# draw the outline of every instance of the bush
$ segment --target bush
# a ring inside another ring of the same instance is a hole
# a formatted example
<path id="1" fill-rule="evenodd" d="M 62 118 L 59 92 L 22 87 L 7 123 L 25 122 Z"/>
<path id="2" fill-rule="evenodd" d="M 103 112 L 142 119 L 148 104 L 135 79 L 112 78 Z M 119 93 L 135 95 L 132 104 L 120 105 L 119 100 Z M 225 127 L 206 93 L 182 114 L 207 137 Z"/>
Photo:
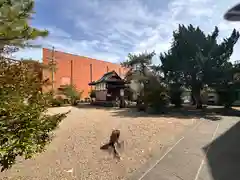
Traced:
<path id="1" fill-rule="evenodd" d="M 145 101 L 148 106 L 155 112 L 164 112 L 164 111 L 166 107 L 169 103 L 169 98 L 168 96 L 165 88 L 160 86 L 146 93 L 145 94 Z"/>
<path id="2" fill-rule="evenodd" d="M 174 104 L 176 108 L 177 107 L 181 107 L 182 105 L 182 98 L 181 98 L 183 91 L 180 87 L 181 86 L 175 85 L 171 85 L 169 91 L 169 95 L 171 104 Z"/>
<path id="3" fill-rule="evenodd" d="M 140 95 L 138 95 L 137 100 L 137 105 L 136 103 L 137 107 L 137 110 L 140 111 L 146 111 L 147 109 L 148 104 L 147 106 L 147 101 L 146 99 L 144 103 L 143 97 L 142 99 Z"/>
<path id="4" fill-rule="evenodd" d="M 89 94 L 89 97 L 92 98 L 96 98 L 96 91 L 95 90 L 91 90 Z"/>
<path id="5" fill-rule="evenodd" d="M 50 102 L 53 107 L 59 107 L 63 105 L 64 103 L 65 105 L 65 103 L 64 99 L 60 96 L 59 97 L 53 98 L 52 98 Z"/>
<path id="6" fill-rule="evenodd" d="M 220 91 L 218 92 L 219 102 L 219 103 L 224 105 L 226 109 L 227 108 L 230 108 L 236 99 L 236 96 L 235 91 L 234 91 L 230 89 L 226 89 L 228 90 Z"/>
<path id="7" fill-rule="evenodd" d="M 127 99 L 129 101 L 133 101 L 134 99 L 133 95 L 134 97 L 134 90 L 131 90 L 130 87 L 126 87 L 128 88 L 125 88 L 124 93 L 125 99 Z"/>
<path id="8" fill-rule="evenodd" d="M 43 84 L 41 80 L 34 71 L 29 70 L 28 66 L 20 61 L 14 62 L 2 58 L 0 61 L 0 72 L 1 76 L 0 87 L 0 159 L 0 166 L 2 166 L 2 170 L 9 168 L 14 164 L 17 156 L 23 156 L 27 159 L 32 157 L 35 153 L 42 152 L 46 144 L 50 142 L 52 133 L 51 133 L 65 116 L 65 114 L 59 114 L 52 116 L 46 114 L 48 103 L 50 99 L 48 94 L 43 94 L 40 90 Z"/>
<path id="9" fill-rule="evenodd" d="M 79 92 L 77 90 L 75 86 L 71 85 L 64 85 L 66 86 L 62 87 L 62 92 L 65 96 L 71 100 L 71 105 L 75 105 L 74 106 L 78 104 L 78 102 L 81 98 L 83 91 Z"/>
<path id="10" fill-rule="evenodd" d="M 84 102 L 90 102 L 91 101 L 90 98 L 86 97 L 88 98 L 84 98 Z"/>

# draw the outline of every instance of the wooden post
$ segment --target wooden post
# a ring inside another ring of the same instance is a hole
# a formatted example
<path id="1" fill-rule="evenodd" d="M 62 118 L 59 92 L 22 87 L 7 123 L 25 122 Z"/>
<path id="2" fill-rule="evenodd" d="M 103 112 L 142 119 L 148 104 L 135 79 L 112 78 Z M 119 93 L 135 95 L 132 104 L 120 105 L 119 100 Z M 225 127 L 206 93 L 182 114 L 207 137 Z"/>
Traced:
<path id="1" fill-rule="evenodd" d="M 120 103 L 119 107 L 122 108 L 126 107 L 125 106 L 124 95 L 124 89 L 120 89 Z"/>
<path id="2" fill-rule="evenodd" d="M 107 72 L 109 72 L 109 69 L 107 65 Z"/>
<path id="3" fill-rule="evenodd" d="M 54 73 L 56 70 L 55 57 L 55 53 L 54 55 L 55 51 L 55 49 L 56 48 L 52 47 L 51 57 L 47 57 L 47 60 L 49 60 L 48 64 L 50 67 L 50 69 L 51 73 L 50 71 L 52 83 L 52 92 L 54 89 Z"/>
<path id="4" fill-rule="evenodd" d="M 70 73 L 71 78 L 70 76 L 70 84 L 72 89 L 73 85 L 73 60 L 70 60 L 70 69 L 71 73 L 70 71 L 71 75 Z M 71 103 L 73 106 L 74 102 L 72 95 L 71 97 L 70 101 L 71 99 Z"/>
<path id="5" fill-rule="evenodd" d="M 73 60 L 70 61 L 71 65 L 71 83 L 70 81 L 72 87 L 73 85 Z"/>
<path id="6" fill-rule="evenodd" d="M 92 82 L 92 64 L 90 64 L 90 82 Z M 92 90 L 92 86 L 90 86 L 91 88 L 91 92 Z"/>
<path id="7" fill-rule="evenodd" d="M 52 47 L 52 51 L 51 64 L 51 68 L 52 82 L 52 92 L 54 89 L 54 66 L 53 68 L 54 64 L 54 51 L 55 51 L 54 47 Z"/>

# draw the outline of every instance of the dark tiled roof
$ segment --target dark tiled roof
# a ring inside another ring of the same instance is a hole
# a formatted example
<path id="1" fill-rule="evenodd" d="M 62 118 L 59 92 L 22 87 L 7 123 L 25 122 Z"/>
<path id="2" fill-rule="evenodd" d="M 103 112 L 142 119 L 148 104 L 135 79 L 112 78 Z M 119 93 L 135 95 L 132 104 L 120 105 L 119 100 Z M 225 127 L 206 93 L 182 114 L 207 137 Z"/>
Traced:
<path id="1" fill-rule="evenodd" d="M 122 80 L 115 71 L 110 71 L 112 72 L 105 73 L 99 80 L 89 83 L 89 85 L 94 85 L 98 84 L 102 82 L 117 81 L 115 80 L 111 80 L 111 77 L 115 76 L 119 77 L 119 80 Z"/>

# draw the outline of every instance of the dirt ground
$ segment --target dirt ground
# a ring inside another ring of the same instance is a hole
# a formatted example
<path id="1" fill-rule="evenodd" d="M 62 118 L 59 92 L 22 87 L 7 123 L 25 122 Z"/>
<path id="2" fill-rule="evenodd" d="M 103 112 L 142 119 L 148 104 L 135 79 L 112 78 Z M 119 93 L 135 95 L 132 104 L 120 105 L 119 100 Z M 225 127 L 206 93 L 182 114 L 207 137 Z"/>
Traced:
<path id="1" fill-rule="evenodd" d="M 133 173 L 155 154 L 160 152 L 163 147 L 169 146 L 178 140 L 180 136 L 188 127 L 192 126 L 196 123 L 196 119 L 191 119 L 150 116 L 142 116 L 133 112 L 126 114 L 126 110 L 97 108 L 81 108 L 64 107 L 60 108 L 53 108 L 49 110 L 50 113 L 65 112 L 71 109 L 71 113 L 63 121 L 55 132 L 55 136 L 51 144 L 47 147 L 46 151 L 36 156 L 30 160 L 24 160 L 20 161 L 9 170 L 0 174 L 0 179 L 9 179 L 20 180 L 24 179 L 33 180 L 56 180 L 67 179 L 94 180 L 98 179 L 107 180 L 111 180 L 124 179 Z M 114 159 L 112 155 L 105 151 L 100 150 L 100 146 L 108 141 L 109 135 L 113 129 L 121 129 L 121 134 L 120 139 L 124 141 L 124 148 L 120 151 L 122 159 L 120 160 Z"/>

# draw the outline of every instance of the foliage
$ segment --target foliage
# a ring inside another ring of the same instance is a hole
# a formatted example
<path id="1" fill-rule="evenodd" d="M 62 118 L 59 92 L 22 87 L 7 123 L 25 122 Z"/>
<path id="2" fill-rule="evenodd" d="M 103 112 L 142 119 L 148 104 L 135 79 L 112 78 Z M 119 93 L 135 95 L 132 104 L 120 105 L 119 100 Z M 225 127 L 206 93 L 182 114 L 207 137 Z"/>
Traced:
<path id="1" fill-rule="evenodd" d="M 50 102 L 53 107 L 56 107 L 54 106 L 58 107 L 62 106 L 64 104 L 64 100 L 61 96 L 57 96 L 59 97 L 53 98 L 51 99 Z"/>
<path id="2" fill-rule="evenodd" d="M 59 114 L 52 116 L 46 114 L 46 109 L 49 96 L 43 94 L 40 90 L 43 84 L 43 82 L 38 78 L 38 74 L 31 71 L 29 71 L 28 65 L 20 61 L 11 61 L 1 57 L 0 62 L 0 131 L 1 135 L 0 140 L 0 164 L 3 170 L 12 166 L 15 162 L 16 156 L 23 156 L 26 158 L 31 158 L 36 153 L 43 151 L 45 146 L 51 139 L 51 131 L 54 130 L 65 115 L 63 114 Z"/>
<path id="3" fill-rule="evenodd" d="M 26 158 L 31 158 L 36 153 L 43 151 L 46 144 L 50 142 L 52 135 L 52 131 L 56 128 L 60 121 L 64 118 L 66 114 L 59 114 L 51 116 L 46 114 L 50 95 L 41 93 L 41 88 L 46 82 L 42 80 L 42 67 L 39 63 L 31 61 L 14 61 L 2 57 L 16 51 L 20 48 L 28 46 L 33 46 L 30 42 L 40 37 L 44 37 L 48 35 L 48 31 L 42 31 L 32 27 L 28 23 L 33 13 L 34 1 L 30 0 L 17 1 L 15 0 L 4 0 L 0 2 L 0 17 L 1 21 L 0 28 L 0 81 L 0 131 L 1 135 L 0 140 L 0 166 L 2 167 L 2 171 L 12 166 L 15 162 L 17 156 L 22 156 Z"/>
<path id="4" fill-rule="evenodd" d="M 30 26 L 29 21 L 32 17 L 34 5 L 34 1 L 32 0 L 25 0 L 21 1 L 13 0 L 2 0 L 0 3 L 0 23 L 0 42 L 1 40 L 0 48 L 2 53 L 4 49 L 7 53 L 10 49 L 11 53 L 14 49 L 14 51 L 19 49 L 15 47 L 19 47 L 34 46 L 29 43 L 29 40 L 34 40 L 38 38 L 39 37 L 45 37 L 48 35 L 48 31 L 44 30 L 44 31 L 39 30 Z"/>
<path id="5" fill-rule="evenodd" d="M 84 91 L 78 92 L 75 86 L 73 85 L 66 85 L 62 87 L 62 93 L 71 100 L 71 104 L 73 105 L 77 105 L 77 101 L 80 100 L 83 92 Z"/>
<path id="6" fill-rule="evenodd" d="M 89 97 L 92 98 L 96 98 L 96 91 L 95 90 L 91 90 L 89 94 Z"/>
<path id="7" fill-rule="evenodd" d="M 137 106 L 139 110 L 146 110 L 148 107 L 155 112 L 164 111 L 164 108 L 168 105 L 169 101 L 169 98 L 167 94 L 166 84 L 163 83 L 161 68 L 161 66 L 158 66 L 152 65 L 152 59 L 155 54 L 155 52 L 150 52 L 152 53 L 144 53 L 137 55 L 131 55 L 131 53 L 128 57 L 128 60 L 121 64 L 125 67 L 130 68 L 130 70 L 127 74 L 126 79 L 128 81 L 133 80 L 143 86 L 139 86 L 139 94 L 137 102 Z"/>
<path id="8" fill-rule="evenodd" d="M 151 91 L 147 91 L 145 94 L 145 103 L 150 107 L 153 112 L 164 112 L 165 107 L 169 104 L 169 98 L 166 92 L 166 89 L 162 86 L 156 86 L 155 88 L 151 88 Z"/>
<path id="9" fill-rule="evenodd" d="M 200 91 L 205 84 L 208 84 L 210 86 L 216 82 L 218 76 L 222 76 L 225 72 L 225 70 L 229 65 L 228 61 L 233 51 L 233 48 L 239 37 L 239 33 L 234 29 L 230 37 L 226 38 L 219 44 L 217 43 L 217 39 L 219 32 L 217 26 L 212 33 L 206 36 L 203 31 L 198 27 L 194 27 L 190 24 L 187 28 L 183 25 L 179 25 L 178 30 L 173 32 L 173 40 L 171 48 L 168 52 L 160 55 L 160 59 L 162 64 L 162 70 L 164 74 L 165 78 L 169 79 L 169 82 L 178 83 L 188 88 L 191 88 L 192 92 L 197 104 L 197 108 L 201 108 L 202 106 L 200 95 Z"/>
<path id="10" fill-rule="evenodd" d="M 237 76 L 235 76 L 240 70 L 238 66 L 239 65 L 233 65 L 230 63 L 224 67 L 223 69 L 223 67 L 218 71 L 218 75 L 214 83 L 211 84 L 211 86 L 215 89 L 219 96 L 220 103 L 224 105 L 226 108 L 230 108 L 232 105 L 237 99 L 237 92 L 240 88 L 240 83 Z"/>
<path id="11" fill-rule="evenodd" d="M 51 67 L 49 66 L 44 64 L 39 62 L 40 61 L 36 61 L 31 59 L 22 59 L 21 62 L 25 64 L 30 72 L 31 70 L 32 72 L 32 73 L 36 74 L 38 79 L 46 86 L 51 85 L 50 80 L 49 82 L 49 78 L 43 79 L 43 74 L 44 70 L 47 70 Z"/>
<path id="12" fill-rule="evenodd" d="M 145 84 L 147 79 L 146 74 L 146 68 L 150 66 L 152 62 L 152 58 L 155 54 L 155 52 L 150 52 L 152 53 L 144 53 L 136 55 L 129 54 L 127 60 L 121 64 L 122 66 L 130 69 L 126 76 L 126 80 L 129 82 L 131 80 L 135 80 L 141 83 L 143 83 Z"/>
<path id="13" fill-rule="evenodd" d="M 169 95 L 171 104 L 173 104 L 177 107 L 181 107 L 182 104 L 182 100 L 181 95 L 182 97 L 183 90 L 179 84 L 170 84 L 169 89 Z"/>
<path id="14" fill-rule="evenodd" d="M 228 90 L 226 90 L 217 92 L 218 93 L 219 101 L 220 104 L 225 106 L 225 108 L 230 108 L 232 104 L 234 101 L 234 94 L 233 92 Z"/>
<path id="15" fill-rule="evenodd" d="M 130 69 L 127 74 L 125 78 L 126 81 L 130 83 L 132 81 L 136 82 L 139 86 L 134 92 L 139 94 L 137 103 L 138 102 L 141 103 L 143 103 L 144 92 L 149 82 L 149 78 L 148 69 L 152 62 L 152 58 L 155 54 L 155 52 L 150 52 L 152 53 L 144 53 L 136 55 L 129 54 L 128 57 L 128 58 L 124 63 L 123 61 L 122 66 Z"/>
<path id="16" fill-rule="evenodd" d="M 222 88 L 217 90 L 216 92 L 218 93 L 220 104 L 222 104 L 226 107 L 224 108 L 230 108 L 232 105 L 237 99 L 237 90 L 239 90 L 240 86 L 237 84 L 233 84 L 229 83 L 228 85 L 222 86 Z"/>
<path id="17" fill-rule="evenodd" d="M 134 101 L 134 96 L 133 98 L 134 94 L 134 91 L 128 86 L 127 86 L 124 91 L 124 95 L 127 100 L 130 101 Z"/>
<path id="18" fill-rule="evenodd" d="M 128 55 L 128 59 L 124 62 L 122 64 L 123 67 L 130 68 L 132 70 L 143 70 L 143 68 L 151 64 L 152 64 L 152 58 L 155 54 L 155 52 L 147 53 L 146 51 L 145 53 L 137 54 L 139 55 L 134 54 L 130 54 Z"/>

